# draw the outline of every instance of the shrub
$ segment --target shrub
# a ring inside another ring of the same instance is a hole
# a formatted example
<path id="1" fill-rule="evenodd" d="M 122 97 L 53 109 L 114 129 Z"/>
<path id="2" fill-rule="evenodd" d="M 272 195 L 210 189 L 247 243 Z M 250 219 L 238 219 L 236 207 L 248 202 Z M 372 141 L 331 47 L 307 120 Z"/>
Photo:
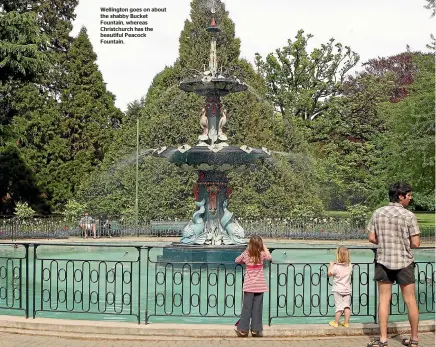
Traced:
<path id="1" fill-rule="evenodd" d="M 360 228 L 365 226 L 366 223 L 368 218 L 369 212 L 370 212 L 368 207 L 364 205 L 360 204 L 356 204 L 348 207 L 347 209 L 348 213 L 349 211 L 351 223 L 355 226 Z"/>
<path id="2" fill-rule="evenodd" d="M 27 202 L 23 203 L 22 202 L 18 202 L 16 205 L 15 210 L 15 217 L 17 217 L 19 219 L 26 219 L 30 218 L 34 216 L 35 212 L 28 204 Z"/>
<path id="3" fill-rule="evenodd" d="M 65 209 L 63 213 L 65 217 L 68 222 L 72 222 L 78 220 L 82 216 L 86 209 L 86 206 L 80 203 L 73 199 L 70 199 L 65 206 Z"/>

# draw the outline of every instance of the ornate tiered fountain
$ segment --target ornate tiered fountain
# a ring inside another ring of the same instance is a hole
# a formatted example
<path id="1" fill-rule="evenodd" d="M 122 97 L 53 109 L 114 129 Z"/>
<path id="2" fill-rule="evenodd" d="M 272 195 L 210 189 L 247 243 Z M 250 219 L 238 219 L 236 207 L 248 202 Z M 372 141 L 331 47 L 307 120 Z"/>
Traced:
<path id="1" fill-rule="evenodd" d="M 196 169 L 198 173 L 198 180 L 194 190 L 195 198 L 198 209 L 193 215 L 192 220 L 184 227 L 181 242 L 172 246 L 177 247 L 183 246 L 195 248 L 210 249 L 218 247 L 222 248 L 239 248 L 245 244 L 244 230 L 228 209 L 228 203 L 231 192 L 227 175 L 227 171 L 244 165 L 251 164 L 260 159 L 270 157 L 270 153 L 265 148 L 259 149 L 244 145 L 239 147 L 228 145 L 228 139 L 224 132 L 228 114 L 221 104 L 221 98 L 231 93 L 241 92 L 247 90 L 248 86 L 235 77 L 225 77 L 218 72 L 216 43 L 216 36 L 220 31 L 213 16 L 215 12 L 212 5 L 212 16 L 210 25 L 206 30 L 212 35 L 208 70 L 202 72 L 201 78 L 183 80 L 180 84 L 180 89 L 187 92 L 193 92 L 205 97 L 205 104 L 201 111 L 200 120 L 202 132 L 198 137 L 198 143 L 192 147 L 186 144 L 176 148 L 163 147 L 155 151 L 154 155 L 168 159 L 172 163 L 180 165 L 186 164 Z"/>

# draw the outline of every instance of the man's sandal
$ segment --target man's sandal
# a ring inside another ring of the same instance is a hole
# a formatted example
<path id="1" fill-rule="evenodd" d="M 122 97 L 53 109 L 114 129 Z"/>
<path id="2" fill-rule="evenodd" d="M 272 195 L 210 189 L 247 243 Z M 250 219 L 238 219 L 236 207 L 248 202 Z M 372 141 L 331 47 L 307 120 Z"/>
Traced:
<path id="1" fill-rule="evenodd" d="M 388 346 L 388 342 L 387 341 L 383 342 L 380 341 L 380 338 L 376 338 L 370 342 L 367 346 L 368 347 L 386 347 Z"/>
<path id="2" fill-rule="evenodd" d="M 419 341 L 410 339 L 411 338 L 403 338 L 402 341 L 402 345 L 412 347 L 417 347 Z"/>
<path id="3" fill-rule="evenodd" d="M 241 331 L 237 329 L 235 329 L 235 331 L 238 337 L 248 337 L 248 332 Z"/>

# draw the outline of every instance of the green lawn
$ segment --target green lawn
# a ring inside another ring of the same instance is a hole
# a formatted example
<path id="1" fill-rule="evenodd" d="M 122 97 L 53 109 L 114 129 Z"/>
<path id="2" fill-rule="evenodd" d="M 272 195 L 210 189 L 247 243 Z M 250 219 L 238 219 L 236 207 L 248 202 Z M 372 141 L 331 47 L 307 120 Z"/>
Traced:
<path id="1" fill-rule="evenodd" d="M 339 218 L 339 217 L 343 218 L 347 218 L 349 216 L 349 212 L 345 211 L 326 211 L 327 216 L 332 217 L 334 217 Z"/>
<path id="2" fill-rule="evenodd" d="M 416 216 L 419 224 L 421 226 L 430 227 L 434 227 L 435 225 L 435 214 L 433 213 L 415 213 Z"/>
<path id="3" fill-rule="evenodd" d="M 419 224 L 422 227 L 435 227 L 435 213 L 415 213 L 416 216 Z M 349 213 L 346 211 L 326 211 L 327 216 L 339 218 L 344 218 L 348 217 Z"/>

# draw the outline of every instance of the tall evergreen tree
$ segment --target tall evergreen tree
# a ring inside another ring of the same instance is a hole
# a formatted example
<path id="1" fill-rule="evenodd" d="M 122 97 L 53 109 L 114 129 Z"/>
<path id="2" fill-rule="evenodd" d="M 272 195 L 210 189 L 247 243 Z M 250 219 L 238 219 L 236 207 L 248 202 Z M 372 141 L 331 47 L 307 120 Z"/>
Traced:
<path id="1" fill-rule="evenodd" d="M 13 94 L 13 101 L 12 106 L 17 113 L 12 121 L 12 126 L 14 130 L 15 145 L 19 150 L 22 158 L 25 162 L 32 170 L 37 184 L 49 205 L 59 185 L 57 177 L 53 177 L 53 172 L 56 171 L 58 166 L 62 166 L 66 150 L 66 140 L 59 137 L 60 115 L 60 106 L 50 95 L 48 91 L 42 91 L 35 84 L 28 83 L 15 91 Z M 65 192 L 59 192 L 56 194 L 65 194 Z M 39 210 L 36 206 L 34 210 Z"/>
<path id="2" fill-rule="evenodd" d="M 105 83 L 96 63 L 97 56 L 94 52 L 85 28 L 82 28 L 68 53 L 65 68 L 67 72 L 65 79 L 66 88 L 62 90 L 61 117 L 59 128 L 66 147 L 62 165 L 56 169 L 54 176 L 62 183 L 64 193 L 56 192 L 55 203 L 63 202 L 72 196 L 76 187 L 103 159 L 113 135 L 113 130 L 119 127 L 122 117 L 121 111 L 114 106 L 115 98 L 113 94 L 107 91 Z"/>
<path id="3" fill-rule="evenodd" d="M 38 73 L 45 71 L 48 67 L 48 59 L 43 51 L 48 42 L 46 36 L 41 33 L 36 22 L 36 15 L 32 13 L 21 14 L 17 12 L 6 12 L 4 9 L 0 11 L 0 35 L 1 39 L 0 44 L 0 145 L 5 143 L 7 135 L 7 127 L 15 114 L 11 106 L 12 99 L 11 94 L 22 82 L 32 82 L 36 80 Z"/>
<path id="4" fill-rule="evenodd" d="M 45 203 L 49 201 L 59 184 L 52 175 L 52 168 L 62 166 L 65 158 L 65 146 L 59 132 L 59 104 L 64 72 L 63 68 L 66 55 L 72 41 L 70 34 L 72 27 L 72 21 L 75 17 L 74 10 L 79 0 L 38 0 L 34 1 L 20 0 L 5 0 L 2 4 L 3 15 L 0 21 L 5 21 L 5 26 L 2 25 L 2 45 L 8 45 L 6 50 L 0 49 L 1 54 L 5 52 L 11 56 L 3 60 L 5 68 L 0 70 L 3 78 L 14 66 L 18 72 L 14 78 L 8 78 L 2 82 L 0 104 L 2 129 L 7 131 L 7 136 L 1 136 L 4 144 L 0 150 L 10 154 L 10 147 L 15 147 L 18 157 L 35 179 L 34 183 L 43 193 Z M 28 195 L 10 193 L 12 207 L 16 198 L 25 198 L 38 211 L 47 211 L 47 207 L 40 204 L 35 205 L 37 200 Z M 11 48 L 18 41 L 23 47 L 21 52 Z M 12 185 L 18 176 L 11 175 Z M 14 157 L 6 155 L 4 157 L 14 161 Z M 36 192 L 36 189 L 27 189 L 27 192 Z M 7 166 L 14 165 L 11 161 Z M 38 59 L 31 55 L 38 55 Z M 19 57 L 20 61 L 13 59 Z"/>
<path id="5" fill-rule="evenodd" d="M 6 13 L 15 12 L 20 14 L 31 13 L 36 17 L 36 22 L 41 32 L 45 33 L 49 39 L 49 45 L 52 50 L 61 51 L 65 52 L 69 47 L 72 41 L 71 37 L 69 35 L 72 29 L 72 22 L 75 18 L 75 14 L 74 11 L 78 4 L 78 0 L 36 0 L 32 1 L 24 0 L 3 0 L 3 9 Z"/>

